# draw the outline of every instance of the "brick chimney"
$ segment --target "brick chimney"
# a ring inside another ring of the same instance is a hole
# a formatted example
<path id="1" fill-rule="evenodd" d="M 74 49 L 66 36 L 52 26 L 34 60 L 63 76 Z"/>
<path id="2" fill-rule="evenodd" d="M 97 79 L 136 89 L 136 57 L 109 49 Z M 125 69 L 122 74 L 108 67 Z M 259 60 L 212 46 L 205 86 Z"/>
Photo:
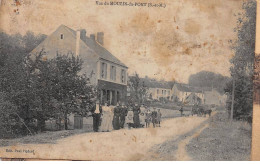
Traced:
<path id="1" fill-rule="evenodd" d="M 104 33 L 102 32 L 98 32 L 97 35 L 97 42 L 101 44 L 102 45 L 104 45 Z"/>
<path id="2" fill-rule="evenodd" d="M 90 34 L 90 39 L 94 41 L 96 40 L 96 38 L 95 34 Z"/>
<path id="3" fill-rule="evenodd" d="M 80 39 L 84 41 L 86 41 L 86 33 L 87 33 L 85 29 L 80 29 Z"/>

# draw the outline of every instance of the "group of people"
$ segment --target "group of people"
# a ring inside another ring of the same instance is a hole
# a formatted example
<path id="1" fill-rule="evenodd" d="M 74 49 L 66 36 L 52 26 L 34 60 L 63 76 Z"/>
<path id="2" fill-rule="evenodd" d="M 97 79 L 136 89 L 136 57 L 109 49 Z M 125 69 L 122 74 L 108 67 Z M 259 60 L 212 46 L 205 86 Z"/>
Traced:
<path id="1" fill-rule="evenodd" d="M 153 111 L 152 111 L 148 108 L 146 108 L 145 115 L 145 125 L 146 127 L 150 127 L 150 123 L 152 123 L 154 128 L 155 128 L 157 124 L 160 128 L 161 119 L 162 115 L 159 108 L 157 111 L 155 107 L 154 106 Z"/>
<path id="2" fill-rule="evenodd" d="M 123 103 L 119 103 L 118 102 L 116 106 L 112 106 L 108 103 L 105 103 L 104 107 L 100 103 L 98 99 L 95 104 L 92 109 L 93 124 L 93 128 L 94 132 L 108 132 L 114 130 L 118 130 L 125 127 L 125 124 L 127 124 L 129 129 L 130 128 L 137 128 L 144 127 L 145 123 L 145 127 L 149 127 L 151 122 L 155 128 L 157 124 L 158 124 L 160 128 L 161 117 L 162 115 L 159 108 L 157 111 L 155 107 L 152 112 L 147 106 L 142 105 L 140 106 L 137 104 L 131 107 L 127 106 Z"/>

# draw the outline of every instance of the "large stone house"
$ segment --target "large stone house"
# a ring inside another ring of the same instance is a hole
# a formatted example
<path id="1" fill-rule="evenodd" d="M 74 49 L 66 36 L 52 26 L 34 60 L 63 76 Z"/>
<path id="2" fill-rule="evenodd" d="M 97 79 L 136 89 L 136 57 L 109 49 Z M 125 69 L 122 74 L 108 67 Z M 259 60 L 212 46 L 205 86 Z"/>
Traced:
<path id="1" fill-rule="evenodd" d="M 104 46 L 104 32 L 98 32 L 97 35 L 91 33 L 88 37 L 86 30 L 82 29 L 76 31 L 64 25 L 61 25 L 51 34 L 30 53 L 32 54 L 36 54 L 42 50 L 46 51 L 46 58 L 54 58 L 58 53 L 64 55 L 73 55 L 78 56 L 84 61 L 81 73 L 85 74 L 89 77 L 91 84 L 97 86 L 102 103 L 109 102 L 114 105 L 118 102 L 126 100 L 127 88 L 127 75 L 128 67 L 108 51 Z"/>

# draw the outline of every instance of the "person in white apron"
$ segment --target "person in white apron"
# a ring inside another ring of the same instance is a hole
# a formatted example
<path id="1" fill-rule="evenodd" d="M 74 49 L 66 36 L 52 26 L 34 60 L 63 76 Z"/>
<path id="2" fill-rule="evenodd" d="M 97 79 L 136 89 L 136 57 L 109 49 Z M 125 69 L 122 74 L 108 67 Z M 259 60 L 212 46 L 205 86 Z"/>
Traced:
<path id="1" fill-rule="evenodd" d="M 128 126 L 129 129 L 132 129 L 130 128 L 134 126 L 134 122 L 133 119 L 134 115 L 133 110 L 129 110 L 126 117 L 125 122 Z"/>
<path id="2" fill-rule="evenodd" d="M 100 128 L 101 133 L 102 132 L 107 132 L 112 131 L 113 127 L 112 125 L 113 115 L 113 110 L 112 106 L 109 106 L 106 102 L 105 104 L 102 108 L 102 120 Z"/>

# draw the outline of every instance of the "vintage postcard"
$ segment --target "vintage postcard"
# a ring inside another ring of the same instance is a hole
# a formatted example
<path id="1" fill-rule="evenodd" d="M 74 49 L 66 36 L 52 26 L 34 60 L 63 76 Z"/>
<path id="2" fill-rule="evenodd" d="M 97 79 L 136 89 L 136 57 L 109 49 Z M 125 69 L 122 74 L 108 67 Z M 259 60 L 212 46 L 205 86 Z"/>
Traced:
<path id="1" fill-rule="evenodd" d="M 256 41 L 259 36 L 256 26 L 257 0 L 37 0 L 0 0 L 0 158 L 22 158 L 31 159 L 121 161 L 133 160 L 152 161 L 160 161 L 164 160 L 177 161 L 189 160 L 193 161 L 258 160 L 260 143 L 259 136 L 260 121 L 256 111 L 259 103 L 258 73 L 259 54 L 255 56 L 255 52 L 260 52 L 256 47 Z"/>

